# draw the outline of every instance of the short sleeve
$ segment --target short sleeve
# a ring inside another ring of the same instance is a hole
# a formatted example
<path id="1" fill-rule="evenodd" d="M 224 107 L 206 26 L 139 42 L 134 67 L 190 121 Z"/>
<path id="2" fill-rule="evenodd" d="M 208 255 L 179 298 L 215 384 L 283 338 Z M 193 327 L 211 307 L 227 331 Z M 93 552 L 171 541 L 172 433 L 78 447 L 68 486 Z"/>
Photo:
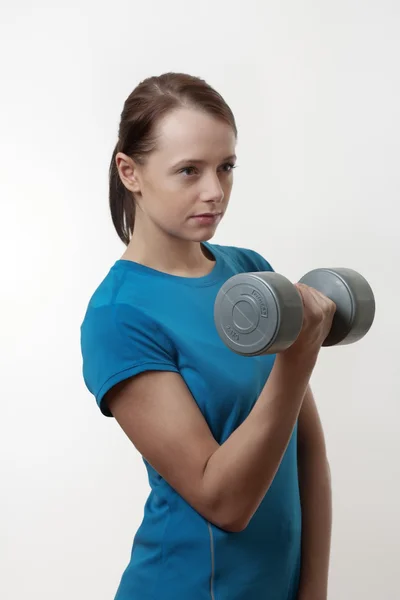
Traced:
<path id="1" fill-rule="evenodd" d="M 180 372 L 174 359 L 175 354 L 172 344 L 160 327 L 155 321 L 144 313 L 129 305 L 119 304 L 102 306 L 89 307 L 81 327 L 81 348 L 83 364 L 83 377 L 88 390 L 93 394 L 102 413 L 106 416 L 111 417 L 111 413 L 103 400 L 106 392 L 118 383 L 147 370 L 159 370 Z"/>
<path id="2" fill-rule="evenodd" d="M 274 272 L 274 270 L 270 263 L 259 253 L 253 249 L 238 247 L 234 247 L 239 261 L 241 266 L 245 272 L 259 272 L 270 271 Z"/>
<path id="3" fill-rule="evenodd" d="M 249 253 L 253 259 L 258 271 L 262 272 L 265 271 L 274 271 L 273 267 L 271 265 L 262 255 L 257 252 L 253 250 L 248 250 Z"/>

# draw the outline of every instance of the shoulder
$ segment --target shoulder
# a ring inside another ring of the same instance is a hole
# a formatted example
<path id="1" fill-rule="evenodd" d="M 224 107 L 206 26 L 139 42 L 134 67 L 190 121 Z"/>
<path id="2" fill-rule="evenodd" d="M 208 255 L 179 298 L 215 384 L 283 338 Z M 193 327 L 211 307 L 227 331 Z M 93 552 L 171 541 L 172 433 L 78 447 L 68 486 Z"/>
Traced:
<path id="1" fill-rule="evenodd" d="M 224 259 L 232 261 L 237 264 L 239 268 L 245 272 L 260 271 L 274 271 L 274 270 L 269 261 L 260 253 L 255 250 L 245 247 L 231 246 L 214 244 L 210 244 L 211 249 L 214 249 L 224 255 Z"/>
<path id="2" fill-rule="evenodd" d="M 80 339 L 81 347 L 83 377 L 88 390 L 94 395 L 101 410 L 107 416 L 111 416 L 110 411 L 103 403 L 103 399 L 106 393 L 112 386 L 145 370 L 168 370 L 179 372 L 175 363 L 175 350 L 171 341 L 156 321 L 142 308 L 119 302 L 89 305 L 82 323 Z"/>
<path id="3" fill-rule="evenodd" d="M 94 345 L 110 346 L 114 344 L 120 344 L 121 348 L 132 341 L 136 342 L 151 338 L 158 341 L 166 342 L 164 334 L 161 330 L 158 322 L 149 314 L 143 309 L 132 304 L 121 302 L 112 302 L 114 303 L 96 304 L 89 304 L 81 324 L 81 340 L 83 347 L 89 347 L 93 348 Z"/>
<path id="4" fill-rule="evenodd" d="M 127 279 L 127 270 L 116 268 L 117 262 L 109 271 L 94 291 L 89 299 L 81 325 L 81 332 L 99 339 L 103 338 L 107 340 L 107 336 L 117 337 L 122 334 L 126 336 L 135 327 L 150 330 L 156 327 L 156 323 L 147 312 L 140 299 L 143 286 L 143 279 L 139 277 Z"/>

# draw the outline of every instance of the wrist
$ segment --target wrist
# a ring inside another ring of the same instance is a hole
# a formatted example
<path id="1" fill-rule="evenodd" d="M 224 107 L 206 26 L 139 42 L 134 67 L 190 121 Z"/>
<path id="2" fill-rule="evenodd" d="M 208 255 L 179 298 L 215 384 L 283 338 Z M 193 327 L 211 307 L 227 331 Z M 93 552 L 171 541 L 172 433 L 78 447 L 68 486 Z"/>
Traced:
<path id="1" fill-rule="evenodd" d="M 303 372 L 307 374 L 311 374 L 316 364 L 319 355 L 320 347 L 316 348 L 315 347 L 303 348 L 292 346 L 283 352 L 277 354 L 277 361 L 294 374 Z"/>

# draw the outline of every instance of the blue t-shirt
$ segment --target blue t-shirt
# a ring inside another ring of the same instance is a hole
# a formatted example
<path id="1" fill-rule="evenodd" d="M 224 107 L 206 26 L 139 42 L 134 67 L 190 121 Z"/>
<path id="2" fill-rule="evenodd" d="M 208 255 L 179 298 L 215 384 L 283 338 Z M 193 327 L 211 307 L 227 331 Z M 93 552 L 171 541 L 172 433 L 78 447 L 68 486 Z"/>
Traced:
<path id="1" fill-rule="evenodd" d="M 217 442 L 221 445 L 248 416 L 261 392 L 273 366 L 275 355 L 243 357 L 228 349 L 218 335 L 214 321 L 214 303 L 221 285 L 236 273 L 274 270 L 260 254 L 252 250 L 203 242 L 216 260 L 212 273 L 198 278 L 180 277 L 164 273 L 128 260 L 117 260 L 91 298 L 81 329 L 84 380 L 104 415 L 112 416 L 102 401 L 106 392 L 118 382 L 147 370 L 165 370 L 177 372 L 182 376 Z M 130 560 L 123 573 L 115 600 L 296 600 L 300 565 L 301 535 L 301 514 L 297 467 L 297 424 L 272 484 L 246 529 L 240 532 L 228 532 L 207 521 L 180 496 L 152 467 L 143 457 L 151 489 L 145 505 L 143 520 L 134 537 Z"/>

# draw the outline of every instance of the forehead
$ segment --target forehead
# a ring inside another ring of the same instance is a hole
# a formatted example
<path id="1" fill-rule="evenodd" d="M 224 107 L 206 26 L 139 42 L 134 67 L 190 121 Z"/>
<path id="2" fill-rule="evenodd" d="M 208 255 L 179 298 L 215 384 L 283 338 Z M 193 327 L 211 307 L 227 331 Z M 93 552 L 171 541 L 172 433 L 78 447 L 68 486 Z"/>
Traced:
<path id="1" fill-rule="evenodd" d="M 160 153 L 172 151 L 184 155 L 189 152 L 190 156 L 195 151 L 199 153 L 215 154 L 216 156 L 220 154 L 226 155 L 233 153 L 236 141 L 234 132 L 231 126 L 227 123 L 210 115 L 194 109 L 182 108 L 174 111 L 165 116 L 163 120 L 158 124 L 157 131 L 157 149 Z M 202 158 L 199 154 L 198 158 Z"/>

